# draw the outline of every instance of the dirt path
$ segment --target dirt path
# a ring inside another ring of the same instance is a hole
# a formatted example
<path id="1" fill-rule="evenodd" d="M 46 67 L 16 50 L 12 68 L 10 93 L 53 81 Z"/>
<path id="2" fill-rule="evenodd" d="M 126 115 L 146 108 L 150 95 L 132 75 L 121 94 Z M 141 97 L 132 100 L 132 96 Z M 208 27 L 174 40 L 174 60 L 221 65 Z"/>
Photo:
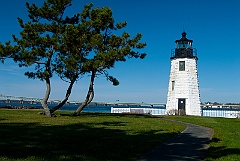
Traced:
<path id="1" fill-rule="evenodd" d="M 165 119 L 167 121 L 175 122 L 177 123 L 186 125 L 186 129 L 179 134 L 174 137 L 166 142 L 155 148 L 151 151 L 136 161 L 190 161 L 198 161 L 203 160 L 207 150 L 209 143 L 212 138 L 213 134 L 213 129 L 208 128 L 201 126 L 191 124 L 178 121 Z"/>

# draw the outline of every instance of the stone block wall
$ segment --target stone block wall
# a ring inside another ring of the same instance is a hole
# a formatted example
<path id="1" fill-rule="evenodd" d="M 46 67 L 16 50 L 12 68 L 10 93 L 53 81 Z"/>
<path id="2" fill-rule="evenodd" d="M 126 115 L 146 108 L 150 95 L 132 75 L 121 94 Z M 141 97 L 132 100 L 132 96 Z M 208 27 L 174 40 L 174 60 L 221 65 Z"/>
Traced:
<path id="1" fill-rule="evenodd" d="M 198 83 L 197 61 L 195 58 L 177 58 L 171 60 L 171 68 L 170 75 L 168 92 L 166 109 L 169 110 L 178 109 L 178 100 L 179 98 L 184 99 L 186 100 L 186 104 L 185 108 L 186 112 L 186 115 L 195 115 L 199 116 L 201 115 L 200 102 L 199 81 Z M 185 61 L 185 70 L 183 71 L 179 71 L 179 62 L 181 61 Z"/>

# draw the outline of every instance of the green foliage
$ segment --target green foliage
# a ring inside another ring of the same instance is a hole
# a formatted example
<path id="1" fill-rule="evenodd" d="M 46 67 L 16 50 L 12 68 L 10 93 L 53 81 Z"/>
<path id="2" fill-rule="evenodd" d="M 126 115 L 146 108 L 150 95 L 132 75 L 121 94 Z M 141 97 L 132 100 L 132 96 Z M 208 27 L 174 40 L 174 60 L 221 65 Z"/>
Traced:
<path id="1" fill-rule="evenodd" d="M 139 42 L 142 36 L 141 34 L 137 34 L 134 38 L 130 38 L 130 34 L 126 32 L 119 36 L 112 33 L 115 31 L 123 28 L 128 24 L 125 22 L 116 24 L 112 15 L 112 10 L 108 7 L 92 8 L 94 4 L 89 4 L 85 5 L 82 13 L 78 13 L 70 17 L 64 15 L 65 10 L 72 5 L 70 0 L 46 0 L 40 8 L 34 4 L 30 5 L 27 1 L 26 5 L 29 15 L 29 21 L 25 23 L 20 17 L 18 20 L 19 24 L 23 30 L 20 33 L 20 39 L 13 35 L 13 38 L 15 45 L 6 44 L 6 48 L 0 53 L 8 53 L 17 63 L 18 61 L 20 67 L 25 66 L 31 66 L 35 64 L 35 71 L 24 73 L 30 78 L 43 80 L 47 77 L 51 77 L 55 71 L 61 79 L 73 79 L 77 78 L 82 74 L 94 71 L 101 74 L 106 73 L 106 69 L 113 68 L 116 61 L 126 61 L 127 58 L 139 58 L 143 59 L 146 55 L 145 53 L 139 53 L 138 51 L 146 46 L 146 43 Z M 108 80 L 116 82 L 116 79 L 108 78 Z M 115 85 L 118 83 L 112 83 Z"/>
<path id="2" fill-rule="evenodd" d="M 20 39 L 13 35 L 13 43 L 0 46 L 1 52 L 4 53 L 18 62 L 20 67 L 24 66 L 28 67 L 29 66 L 35 65 L 35 71 L 31 71 L 24 73 L 30 78 L 44 80 L 52 77 L 54 72 L 64 72 L 56 69 L 57 62 L 61 61 L 59 58 L 59 54 L 66 51 L 62 50 L 65 46 L 70 44 L 63 44 L 63 35 L 66 34 L 66 30 L 70 24 L 75 24 L 79 23 L 79 14 L 73 15 L 72 17 L 64 16 L 65 9 L 71 6 L 71 0 L 46 0 L 40 8 L 34 4 L 30 5 L 27 1 L 26 6 L 29 13 L 29 21 L 25 23 L 20 17 L 18 20 L 19 24 L 23 30 L 20 33 Z M 59 68 L 61 66 L 57 66 Z"/>
<path id="3" fill-rule="evenodd" d="M 11 54 L 17 52 L 18 50 L 17 48 L 10 45 L 10 41 L 6 42 L 4 46 L 1 42 L 0 45 L 0 60 L 3 64 L 4 62 L 5 59 L 11 57 L 15 57 Z"/>
<path id="4" fill-rule="evenodd" d="M 144 59 L 146 55 L 145 53 L 139 53 L 138 51 L 146 46 L 146 43 L 139 42 L 142 36 L 141 34 L 137 34 L 134 38 L 130 39 L 130 34 L 124 31 L 122 35 L 118 36 L 113 33 L 114 32 L 125 27 L 127 24 L 126 22 L 114 24 L 114 20 L 111 9 L 109 7 L 93 8 L 93 4 L 87 4 L 84 8 L 81 14 L 79 14 L 80 18 L 80 22 L 77 24 L 71 24 L 66 27 L 65 31 L 62 36 L 62 43 L 65 44 L 61 46 L 61 51 L 58 56 L 59 60 L 56 60 L 55 70 L 62 79 L 72 77 L 76 78 L 86 73 L 91 73 L 97 76 L 100 74 L 103 74 L 110 81 L 115 85 L 119 85 L 119 81 L 115 78 L 109 75 L 107 70 L 113 68 L 116 62 L 121 61 L 125 61 L 129 58 L 137 58 Z"/>
<path id="5" fill-rule="evenodd" d="M 110 80 L 113 84 L 115 86 L 119 85 L 119 81 L 115 78 L 111 76 L 107 77 L 109 78 L 109 82 Z"/>
<path id="6" fill-rule="evenodd" d="M 107 78 L 109 80 L 114 84 L 112 85 L 118 85 L 119 81 L 111 76 L 109 77 L 107 70 L 113 68 L 116 62 L 121 61 L 125 61 L 129 58 L 139 58 L 143 59 L 147 55 L 144 53 L 139 53 L 138 51 L 146 46 L 146 43 L 139 42 L 141 39 L 142 35 L 138 34 L 131 39 L 129 34 L 124 31 L 122 35 L 118 36 L 113 33 L 118 30 L 124 28 L 127 24 L 127 22 L 114 24 L 114 20 L 111 9 L 108 7 L 92 9 L 88 6 L 90 10 L 88 15 L 85 12 L 84 17 L 85 19 L 91 27 L 90 32 L 91 37 L 89 41 L 89 45 L 91 46 L 92 50 L 91 55 L 94 55 L 91 57 L 86 57 L 85 63 L 84 63 L 82 68 L 84 72 L 88 72 L 93 71 L 99 74 L 104 74 Z"/>

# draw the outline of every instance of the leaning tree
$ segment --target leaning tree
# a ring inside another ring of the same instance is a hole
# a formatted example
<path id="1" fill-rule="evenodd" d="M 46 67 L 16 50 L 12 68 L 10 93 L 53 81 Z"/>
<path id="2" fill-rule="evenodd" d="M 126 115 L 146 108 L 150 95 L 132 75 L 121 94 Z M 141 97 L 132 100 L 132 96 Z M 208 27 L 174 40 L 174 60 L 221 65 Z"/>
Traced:
<path id="1" fill-rule="evenodd" d="M 68 79 L 69 85 L 65 97 L 62 101 L 55 109 L 59 108 L 65 104 L 69 97 L 74 83 L 79 77 L 81 73 L 76 73 L 80 70 L 74 70 L 74 71 L 63 64 L 61 67 L 58 62 L 62 59 L 61 55 L 65 52 L 67 52 L 63 54 L 69 54 L 69 51 L 64 49 L 69 48 L 70 43 L 63 43 L 63 34 L 65 39 L 70 39 L 71 37 L 67 34 L 69 30 L 69 26 L 74 25 L 80 24 L 80 14 L 73 15 L 72 17 L 64 16 L 65 9 L 71 6 L 71 0 L 46 0 L 40 8 L 35 4 L 30 5 L 27 1 L 26 5 L 29 15 L 29 22 L 24 23 L 23 19 L 19 18 L 18 17 L 18 21 L 22 29 L 20 33 L 20 38 L 14 35 L 13 36 L 13 43 L 8 42 L 6 45 L 1 45 L 1 49 L 2 53 L 6 53 L 17 62 L 18 62 L 20 67 L 26 66 L 24 67 L 34 66 L 34 71 L 29 71 L 24 74 L 30 78 L 39 79 L 46 82 L 46 93 L 44 97 L 41 102 L 43 108 L 47 116 L 51 116 L 51 114 L 55 110 L 50 110 L 47 103 L 51 92 L 51 87 L 50 80 L 54 73 L 56 72 L 61 76 L 65 75 L 64 79 Z M 78 52 L 79 55 L 84 54 L 84 52 L 88 52 L 86 48 L 82 47 L 84 49 Z M 83 11 L 87 13 L 89 8 L 86 6 Z M 67 67 L 67 69 L 60 70 L 58 69 Z M 79 37 L 80 37 L 85 34 L 80 34 Z M 84 44 L 85 40 L 80 42 Z"/>
<path id="2" fill-rule="evenodd" d="M 126 61 L 127 58 L 143 58 L 147 55 L 144 53 L 139 53 L 139 49 L 145 48 L 146 44 L 139 42 L 142 36 L 138 34 L 131 39 L 129 34 L 125 32 L 118 36 L 113 33 L 114 32 L 125 27 L 127 22 L 115 24 L 111 9 L 109 7 L 97 8 L 93 9 L 91 4 L 85 6 L 82 12 L 70 17 L 65 16 L 64 13 L 67 7 L 71 6 L 71 0 L 47 0 L 42 7 L 37 7 L 35 4 L 31 5 L 27 2 L 26 4 L 29 14 L 29 21 L 25 24 L 22 19 L 18 18 L 19 23 L 23 30 L 20 34 L 20 39 L 13 35 L 14 45 L 9 42 L 8 41 L 4 47 L 1 46 L 0 52 L 10 55 L 17 63 L 18 61 L 20 67 L 25 66 L 27 67 L 34 66 L 35 70 L 24 73 L 30 78 L 39 79 L 46 82 L 46 92 L 45 96 L 41 102 L 47 116 L 51 116 L 52 113 L 64 105 L 70 96 L 73 85 L 81 75 L 89 74 L 91 75 L 89 87 L 85 101 L 81 105 L 76 111 L 74 115 L 78 115 L 83 109 L 87 105 L 91 102 L 94 96 L 94 81 L 97 75 L 102 74 L 115 85 L 119 84 L 118 80 L 108 74 L 108 69 L 113 68 L 116 61 Z M 59 105 L 51 109 L 50 110 L 47 104 L 51 89 L 50 79 L 56 72 L 61 79 L 70 82 L 65 97 Z"/>
<path id="3" fill-rule="evenodd" d="M 79 77 L 79 75 L 90 75 L 90 82 L 86 97 L 86 98 L 78 108 L 73 115 L 77 115 L 94 99 L 94 81 L 97 76 L 101 74 L 103 75 L 115 85 L 119 84 L 118 80 L 112 76 L 108 75 L 108 69 L 114 67 L 115 62 L 120 61 L 125 61 L 129 58 L 139 58 L 143 59 L 146 55 L 145 53 L 139 53 L 139 50 L 145 47 L 146 43 L 139 42 L 142 36 L 141 34 L 137 34 L 134 38 L 130 38 L 130 34 L 123 32 L 120 36 L 115 35 L 120 29 L 124 28 L 127 24 L 126 22 L 120 23 L 115 24 L 111 9 L 109 7 L 105 7 L 93 8 L 93 4 L 85 5 L 84 10 L 80 15 L 80 23 L 76 25 L 77 24 L 70 24 L 66 27 L 65 31 L 62 36 L 62 43 L 65 45 L 61 46 L 61 52 L 59 53 L 57 61 L 55 61 L 55 70 L 58 74 L 60 78 L 64 79 L 68 79 L 72 77 Z M 59 108 L 55 107 L 50 111 L 53 112 Z"/>
<path id="4" fill-rule="evenodd" d="M 62 80 L 66 81 L 70 83 L 70 87 L 80 78 L 86 74 L 86 72 L 83 68 L 84 62 L 88 59 L 86 59 L 93 48 L 90 42 L 91 38 L 95 35 L 92 31 L 92 27 L 87 19 L 88 15 L 90 15 L 92 4 L 88 4 L 84 6 L 83 12 L 78 14 L 79 18 L 79 22 L 76 24 L 74 23 L 70 24 L 70 23 L 66 26 L 65 30 L 62 36 L 61 42 L 62 44 L 59 49 L 59 53 L 57 59 L 55 59 L 54 70 Z M 57 106 L 53 108 L 49 111 L 52 113 L 61 108 L 61 106 Z M 70 88 L 68 88 L 66 95 L 66 99 L 70 96 L 71 92 Z M 72 20 L 67 18 L 67 20 L 71 21 Z"/>
<path id="5" fill-rule="evenodd" d="M 118 36 L 116 35 L 117 31 L 125 27 L 127 24 L 126 22 L 120 23 L 115 24 L 111 9 L 108 7 L 101 8 L 96 8 L 91 10 L 89 15 L 84 15 L 85 21 L 87 21 L 90 28 L 91 35 L 92 35 L 90 40 L 89 45 L 92 49 L 90 56 L 88 55 L 84 60 L 81 68 L 82 72 L 90 74 L 90 82 L 88 90 L 85 101 L 81 104 L 75 112 L 74 115 L 79 115 L 82 110 L 93 100 L 94 94 L 94 81 L 97 75 L 103 75 L 115 85 L 119 85 L 119 81 L 115 78 L 108 74 L 108 70 L 114 67 L 115 63 L 119 61 L 125 61 L 129 58 L 139 58 L 143 59 L 147 55 L 144 53 L 140 53 L 139 50 L 145 47 L 146 43 L 139 42 L 142 36 L 141 34 L 137 34 L 135 37 L 131 38 L 129 33 L 125 32 Z"/>

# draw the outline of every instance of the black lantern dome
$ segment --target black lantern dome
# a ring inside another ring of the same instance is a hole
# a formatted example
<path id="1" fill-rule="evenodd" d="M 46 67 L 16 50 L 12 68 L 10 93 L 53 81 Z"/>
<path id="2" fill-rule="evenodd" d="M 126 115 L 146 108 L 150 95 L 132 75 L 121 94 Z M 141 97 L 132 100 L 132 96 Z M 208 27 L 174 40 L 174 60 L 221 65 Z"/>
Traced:
<path id="1" fill-rule="evenodd" d="M 190 40 L 186 38 L 186 34 L 187 35 L 185 31 L 183 32 L 182 33 L 182 38 L 178 40 L 175 41 L 176 45 L 176 46 L 175 50 L 172 50 L 172 54 L 171 59 L 178 58 L 197 58 L 196 51 L 196 49 L 193 49 L 192 46 L 193 40 Z"/>

